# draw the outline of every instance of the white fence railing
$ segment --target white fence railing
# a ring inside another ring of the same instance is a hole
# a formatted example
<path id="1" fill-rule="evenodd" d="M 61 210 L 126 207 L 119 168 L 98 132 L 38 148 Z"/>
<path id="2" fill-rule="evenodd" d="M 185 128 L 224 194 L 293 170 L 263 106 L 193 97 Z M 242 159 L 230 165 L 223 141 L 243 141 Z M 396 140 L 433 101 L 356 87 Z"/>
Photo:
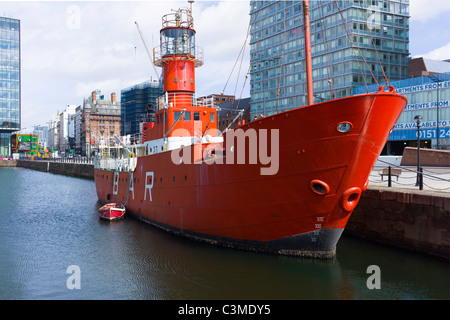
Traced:
<path id="1" fill-rule="evenodd" d="M 108 170 L 121 171 L 133 171 L 136 167 L 137 162 L 137 158 L 128 158 L 118 159 L 114 158 L 102 159 L 99 158 L 94 160 L 94 165 L 96 169 Z"/>

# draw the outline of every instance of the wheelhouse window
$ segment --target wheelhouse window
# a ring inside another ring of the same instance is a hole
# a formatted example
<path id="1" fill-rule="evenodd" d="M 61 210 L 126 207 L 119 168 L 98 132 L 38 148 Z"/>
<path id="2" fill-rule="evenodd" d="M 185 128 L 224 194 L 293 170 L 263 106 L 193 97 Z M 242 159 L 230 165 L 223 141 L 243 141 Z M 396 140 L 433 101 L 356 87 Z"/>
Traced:
<path id="1" fill-rule="evenodd" d="M 199 121 L 200 120 L 200 116 L 199 112 L 194 112 L 194 121 Z"/>

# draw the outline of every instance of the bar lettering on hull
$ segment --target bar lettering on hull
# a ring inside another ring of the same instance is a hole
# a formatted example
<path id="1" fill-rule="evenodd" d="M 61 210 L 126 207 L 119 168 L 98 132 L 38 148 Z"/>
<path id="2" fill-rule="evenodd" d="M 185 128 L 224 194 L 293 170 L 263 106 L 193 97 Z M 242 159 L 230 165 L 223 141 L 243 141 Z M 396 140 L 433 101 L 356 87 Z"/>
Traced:
<path id="1" fill-rule="evenodd" d="M 128 189 L 128 193 L 131 192 L 132 192 L 132 198 L 134 201 L 134 187 L 133 176 L 133 172 L 129 172 L 131 173 L 130 180 L 130 185 Z"/>
<path id="2" fill-rule="evenodd" d="M 146 201 L 147 189 L 149 194 L 150 200 L 151 201 L 152 201 L 152 197 L 151 190 L 153 186 L 153 184 L 154 172 L 146 172 L 145 186 L 144 199 Z M 150 179 L 148 178 L 151 177 Z"/>
<path id="3" fill-rule="evenodd" d="M 118 186 L 119 178 L 119 172 L 117 171 L 114 172 L 113 187 L 113 195 L 117 195 L 118 194 L 119 184 Z"/>

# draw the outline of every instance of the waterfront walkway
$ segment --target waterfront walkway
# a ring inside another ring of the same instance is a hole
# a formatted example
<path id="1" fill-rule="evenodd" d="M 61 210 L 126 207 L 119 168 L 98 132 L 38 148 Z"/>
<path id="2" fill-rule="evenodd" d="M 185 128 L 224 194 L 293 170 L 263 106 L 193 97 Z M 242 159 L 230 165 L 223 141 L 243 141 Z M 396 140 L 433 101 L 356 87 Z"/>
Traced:
<path id="1" fill-rule="evenodd" d="M 450 196 L 450 167 L 423 167 L 423 190 L 419 190 L 419 186 L 416 185 L 417 177 L 417 167 L 401 167 L 393 166 L 391 167 L 393 174 L 397 169 L 401 170 L 400 175 L 391 177 L 392 189 L 402 189 L 405 191 L 411 191 L 416 190 L 417 192 L 428 191 L 445 196 Z M 369 187 L 388 187 L 388 175 L 381 176 L 383 170 L 388 168 L 388 165 L 384 166 L 375 167 L 369 177 Z"/>

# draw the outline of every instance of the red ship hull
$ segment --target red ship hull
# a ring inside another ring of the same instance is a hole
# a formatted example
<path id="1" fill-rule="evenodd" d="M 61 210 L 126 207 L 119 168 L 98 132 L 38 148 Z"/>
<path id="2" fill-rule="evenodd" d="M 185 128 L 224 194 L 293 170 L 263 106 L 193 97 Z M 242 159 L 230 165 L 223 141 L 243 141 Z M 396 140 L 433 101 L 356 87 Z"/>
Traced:
<path id="1" fill-rule="evenodd" d="M 236 248 L 280 254 L 329 258 L 335 255 L 336 245 L 356 204 L 367 185 L 369 175 L 407 101 L 405 97 L 391 92 L 377 93 L 338 99 L 296 109 L 259 119 L 240 127 L 245 131 L 251 129 L 279 130 L 279 165 L 275 175 L 261 175 L 261 170 L 268 164 L 225 164 L 217 164 L 207 160 L 193 164 L 177 164 L 172 161 L 171 151 L 139 157 L 134 172 L 123 172 L 95 169 L 95 180 L 99 201 L 125 203 L 129 213 L 137 218 L 177 234 L 212 243 Z M 340 132 L 337 128 L 340 123 L 347 123 L 352 128 L 347 132 Z"/>

